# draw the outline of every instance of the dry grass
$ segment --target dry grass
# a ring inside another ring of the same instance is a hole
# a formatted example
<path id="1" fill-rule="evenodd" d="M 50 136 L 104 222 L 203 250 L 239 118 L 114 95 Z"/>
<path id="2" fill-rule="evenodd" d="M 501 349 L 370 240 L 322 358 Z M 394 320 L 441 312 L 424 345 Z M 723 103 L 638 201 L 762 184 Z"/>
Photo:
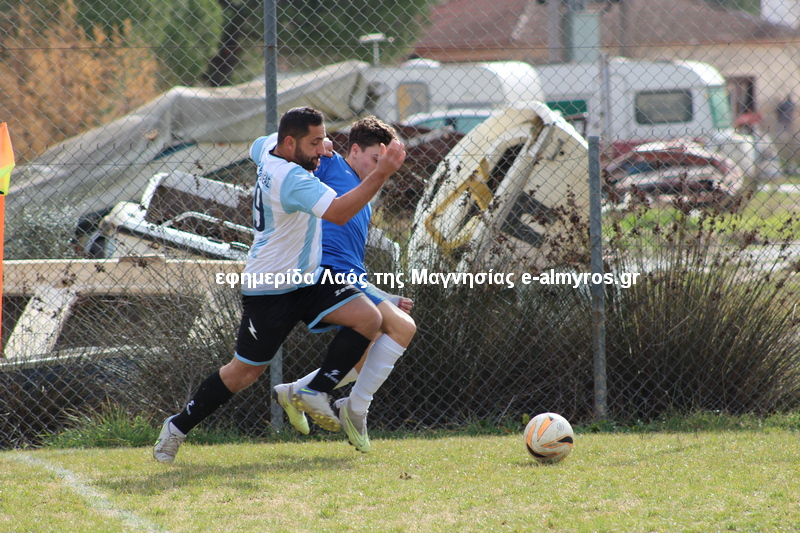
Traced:
<path id="1" fill-rule="evenodd" d="M 30 161 L 49 147 L 67 138 L 125 115 L 160 93 L 156 83 L 157 62 L 149 49 L 135 41 L 129 23 L 118 29 L 108 38 L 98 28 L 89 34 L 77 23 L 77 10 L 73 1 L 67 0 L 52 21 L 46 23 L 21 1 L 14 10 L 0 15 L 0 24 L 11 29 L 4 37 L 0 51 L 0 107 L 3 111 L 0 120 L 8 122 L 19 165 Z"/>

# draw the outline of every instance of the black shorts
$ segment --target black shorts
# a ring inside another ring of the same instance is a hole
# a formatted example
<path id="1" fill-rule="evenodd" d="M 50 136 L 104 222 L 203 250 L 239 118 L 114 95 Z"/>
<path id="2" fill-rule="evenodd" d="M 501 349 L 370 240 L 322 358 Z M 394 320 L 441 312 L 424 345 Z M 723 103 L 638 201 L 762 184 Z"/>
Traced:
<path id="1" fill-rule="evenodd" d="M 243 307 L 242 318 L 237 339 L 235 357 L 243 362 L 254 365 L 264 365 L 268 364 L 297 323 L 302 320 L 311 332 L 322 332 L 337 327 L 320 321 L 326 315 L 362 294 L 355 286 L 348 284 L 322 283 L 322 277 L 318 283 L 282 294 L 249 296 L 243 295 L 242 299 Z"/>

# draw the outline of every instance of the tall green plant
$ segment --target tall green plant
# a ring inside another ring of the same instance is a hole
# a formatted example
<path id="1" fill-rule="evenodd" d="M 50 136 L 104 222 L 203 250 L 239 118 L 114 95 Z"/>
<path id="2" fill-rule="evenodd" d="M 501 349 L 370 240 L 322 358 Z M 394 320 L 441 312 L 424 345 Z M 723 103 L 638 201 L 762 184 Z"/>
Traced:
<path id="1" fill-rule="evenodd" d="M 79 0 L 78 5 L 80 15 L 79 22 L 85 28 L 97 27 L 107 32 L 123 26 L 126 21 L 131 21 L 134 32 L 141 40 L 154 49 L 163 67 L 160 72 L 162 87 L 168 87 L 176 84 L 185 85 L 196 85 L 200 83 L 208 62 L 215 52 L 218 38 L 222 30 L 223 12 L 216 0 L 144 0 L 140 1 L 128 0 Z"/>
<path id="2" fill-rule="evenodd" d="M 168 70 L 166 80 L 168 84 L 197 85 L 201 83 L 209 61 L 216 51 L 218 37 L 222 30 L 222 10 L 217 2 L 210 0 L 181 0 L 171 2 L 162 26 L 157 17 L 154 20 L 162 37 L 160 41 L 161 46 L 159 55 L 163 58 Z"/>
<path id="3" fill-rule="evenodd" d="M 279 43 L 289 63 L 312 68 L 341 60 L 356 59 L 372 62 L 372 45 L 359 44 L 359 36 L 381 32 L 393 42 L 381 44 L 382 63 L 407 53 L 418 31 L 426 19 L 428 0 L 403 0 L 395 2 L 378 2 L 363 0 L 336 2 L 317 0 L 302 2 L 287 0 L 278 0 L 278 31 Z"/>
<path id="4" fill-rule="evenodd" d="M 709 4 L 732 10 L 739 11 L 744 11 L 753 15 L 760 15 L 760 0 L 707 0 Z"/>

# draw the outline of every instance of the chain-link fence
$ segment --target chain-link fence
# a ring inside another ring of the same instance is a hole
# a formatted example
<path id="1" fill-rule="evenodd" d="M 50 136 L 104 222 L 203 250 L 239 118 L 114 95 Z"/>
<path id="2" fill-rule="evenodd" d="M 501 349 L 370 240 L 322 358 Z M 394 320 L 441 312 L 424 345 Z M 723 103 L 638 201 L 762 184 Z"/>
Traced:
<path id="1" fill-rule="evenodd" d="M 800 91 L 800 2 L 795 0 L 478 0 L 370 2 L 47 0 L 2 0 L 0 14 L 0 122 L 8 122 L 17 162 L 5 204 L 0 402 L 0 447 L 23 446 L 112 405 L 159 421 L 182 408 L 203 377 L 231 359 L 240 310 L 238 278 L 252 240 L 251 201 L 256 169 L 248 150 L 253 140 L 274 127 L 275 115 L 300 104 L 321 109 L 336 149 L 346 156 L 348 124 L 370 114 L 394 125 L 407 147 L 407 160 L 375 200 L 368 260 L 371 282 L 413 299 L 417 334 L 370 408 L 370 427 L 424 429 L 481 420 L 522 420 L 523 413 L 555 411 L 580 424 L 601 418 L 645 423 L 671 413 L 704 410 L 762 414 L 797 409 L 800 390 L 800 312 L 797 295 L 800 266 L 800 185 L 794 104 Z M 269 383 L 297 378 L 319 366 L 329 337 L 296 328 L 271 374 L 237 396 L 208 422 L 258 435 L 275 423 Z M 590 171 L 597 171 L 596 210 L 590 209 Z M 599 156 L 590 160 L 588 138 L 599 138 Z"/>

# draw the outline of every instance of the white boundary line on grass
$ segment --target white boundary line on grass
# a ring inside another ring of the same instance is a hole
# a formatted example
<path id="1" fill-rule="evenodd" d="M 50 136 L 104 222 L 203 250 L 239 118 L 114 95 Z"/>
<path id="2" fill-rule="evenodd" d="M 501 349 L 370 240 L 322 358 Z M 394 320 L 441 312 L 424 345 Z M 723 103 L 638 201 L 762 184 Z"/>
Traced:
<path id="1" fill-rule="evenodd" d="M 26 465 L 43 468 L 52 472 L 62 480 L 66 486 L 85 500 L 91 508 L 124 522 L 130 528 L 137 531 L 164 532 L 167 531 L 156 524 L 133 513 L 117 507 L 104 495 L 82 480 L 80 476 L 68 470 L 40 459 L 32 457 L 27 454 L 11 455 L 12 460 Z"/>

